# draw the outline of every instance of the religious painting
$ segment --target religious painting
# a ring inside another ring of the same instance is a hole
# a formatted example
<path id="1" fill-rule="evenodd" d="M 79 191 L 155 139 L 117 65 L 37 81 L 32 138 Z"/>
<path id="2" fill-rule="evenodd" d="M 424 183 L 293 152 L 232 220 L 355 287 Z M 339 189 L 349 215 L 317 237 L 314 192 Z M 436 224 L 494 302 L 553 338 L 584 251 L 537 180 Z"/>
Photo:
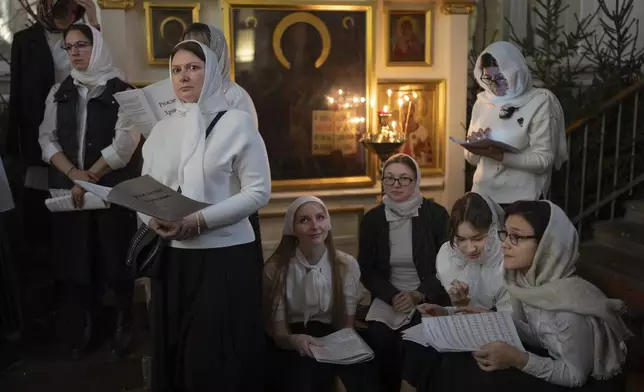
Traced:
<path id="1" fill-rule="evenodd" d="M 403 11 L 389 11 L 387 14 L 387 20 L 386 24 L 387 32 L 386 50 L 387 56 L 387 62 L 389 66 L 427 66 L 431 65 L 431 11 L 420 11 L 407 10 Z"/>
<path id="2" fill-rule="evenodd" d="M 405 135 L 405 141 L 398 151 L 413 156 L 418 163 L 423 175 L 439 175 L 444 173 L 445 143 L 445 99 L 445 80 L 429 80 L 427 81 L 378 81 L 378 110 L 391 113 L 390 124 L 393 128 Z"/>
<path id="3" fill-rule="evenodd" d="M 172 4 L 144 2 L 144 7 L 145 11 L 148 60 L 148 64 L 161 65 L 167 65 L 169 60 L 170 53 L 174 46 L 181 41 L 184 33 L 191 24 L 199 21 L 200 3 L 184 3 Z"/>
<path id="4" fill-rule="evenodd" d="M 274 190 L 295 190 L 370 186 L 374 184 L 376 162 L 359 141 L 371 123 L 369 102 L 375 102 L 375 85 L 372 72 L 372 11 L 370 6 L 313 5 L 292 5 L 246 0 L 244 3 L 234 2 L 224 3 L 224 14 L 227 38 L 230 46 L 234 79 L 252 98 L 259 118 L 259 129 L 267 148 Z"/>

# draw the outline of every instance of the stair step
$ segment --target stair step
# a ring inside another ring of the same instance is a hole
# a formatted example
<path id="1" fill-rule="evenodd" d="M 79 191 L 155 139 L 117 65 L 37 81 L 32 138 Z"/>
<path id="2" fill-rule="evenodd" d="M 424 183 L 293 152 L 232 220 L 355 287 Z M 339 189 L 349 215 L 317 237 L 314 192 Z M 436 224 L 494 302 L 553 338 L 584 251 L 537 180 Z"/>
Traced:
<path id="1" fill-rule="evenodd" d="M 644 258 L 632 255 L 601 244 L 591 242 L 582 244 L 579 249 L 580 257 L 577 267 L 579 275 L 592 283 L 602 290 L 608 297 L 621 299 L 625 302 L 629 310 L 629 314 L 634 317 L 644 316 Z"/>
<path id="2" fill-rule="evenodd" d="M 641 257 L 644 264 L 644 224 L 634 222 L 623 219 L 619 219 L 611 221 L 601 221 L 594 224 L 594 230 L 593 239 L 598 243 L 632 255 Z"/>
<path id="3" fill-rule="evenodd" d="M 636 223 L 644 224 L 644 200 L 629 200 L 624 203 L 625 213 L 624 220 L 631 222 Z"/>

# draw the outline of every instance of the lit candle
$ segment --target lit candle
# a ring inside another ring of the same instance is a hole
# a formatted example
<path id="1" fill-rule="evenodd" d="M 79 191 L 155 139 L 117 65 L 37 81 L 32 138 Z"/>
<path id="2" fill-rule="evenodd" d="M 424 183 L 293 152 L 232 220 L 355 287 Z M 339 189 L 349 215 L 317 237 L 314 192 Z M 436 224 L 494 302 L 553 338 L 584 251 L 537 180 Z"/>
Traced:
<path id="1" fill-rule="evenodd" d="M 391 102 L 392 90 L 390 89 L 388 89 L 387 92 L 388 99 L 387 103 L 390 107 L 391 106 Z"/>

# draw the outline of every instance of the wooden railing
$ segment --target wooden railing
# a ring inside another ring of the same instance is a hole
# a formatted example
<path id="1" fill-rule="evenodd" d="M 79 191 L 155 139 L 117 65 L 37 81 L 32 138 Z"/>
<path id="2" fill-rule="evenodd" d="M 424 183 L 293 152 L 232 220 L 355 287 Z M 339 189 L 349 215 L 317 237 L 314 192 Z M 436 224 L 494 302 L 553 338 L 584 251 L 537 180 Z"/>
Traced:
<path id="1" fill-rule="evenodd" d="M 621 202 L 633 196 L 644 180 L 644 93 L 644 79 L 641 79 L 616 95 L 597 109 L 595 114 L 582 118 L 570 125 L 567 130 L 568 153 L 569 159 L 559 172 L 554 173 L 550 198 L 564 209 L 576 225 L 581 235 L 583 227 L 599 219 L 613 219 L 621 214 Z"/>

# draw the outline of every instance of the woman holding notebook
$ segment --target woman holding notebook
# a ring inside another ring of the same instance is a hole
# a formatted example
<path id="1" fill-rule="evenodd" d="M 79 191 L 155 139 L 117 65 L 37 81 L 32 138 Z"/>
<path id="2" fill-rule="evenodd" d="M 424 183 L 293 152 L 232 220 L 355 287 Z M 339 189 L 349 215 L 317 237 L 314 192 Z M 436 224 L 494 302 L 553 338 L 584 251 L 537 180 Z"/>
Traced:
<path id="1" fill-rule="evenodd" d="M 371 293 L 373 298 L 379 299 L 378 304 L 385 303 L 398 313 L 410 314 L 418 304 L 426 302 L 445 306 L 450 304 L 449 297 L 436 276 L 435 262 L 438 250 L 446 240 L 448 214 L 444 207 L 422 196 L 420 189 L 420 170 L 415 160 L 406 154 L 395 154 L 384 165 L 382 179 L 385 193 L 382 204 L 367 212 L 360 225 L 358 260 L 362 275 L 362 283 Z M 395 331 L 382 321 L 371 321 L 366 335 L 367 343 L 374 349 L 379 367 L 381 389 L 386 392 L 399 390 L 401 379 L 401 328 Z M 407 327 L 417 324 L 421 318 L 416 314 Z"/>
<path id="2" fill-rule="evenodd" d="M 141 169 L 140 134 L 118 117 L 119 105 L 113 98 L 114 94 L 132 88 L 124 79 L 123 72 L 112 65 L 111 53 L 98 30 L 84 24 L 73 24 L 63 34 L 62 49 L 66 52 L 73 69 L 68 77 L 53 86 L 47 98 L 44 117 L 40 126 L 39 137 L 43 160 L 49 164 L 49 188 L 59 190 L 70 190 L 74 206 L 78 211 L 55 213 L 51 215 L 53 241 L 62 279 L 69 289 L 69 296 L 73 309 L 73 326 L 70 330 L 74 356 L 78 357 L 87 353 L 94 343 L 94 317 L 101 298 L 103 284 L 108 283 L 115 295 L 118 311 L 117 327 L 112 345 L 113 355 L 118 357 L 124 354 L 131 339 L 132 316 L 131 312 L 134 289 L 134 275 L 124 262 L 130 241 L 136 230 L 136 217 L 134 213 L 119 206 L 90 211 L 84 209 L 85 190 L 73 182 L 78 180 L 111 186 L 138 176 Z"/>
<path id="3" fill-rule="evenodd" d="M 273 342 L 269 363 L 275 364 L 271 372 L 275 376 L 277 391 L 284 392 L 314 391 L 331 392 L 335 390 L 335 375 L 339 376 L 347 392 L 361 391 L 369 392 L 378 390 L 374 375 L 370 370 L 371 363 L 361 363 L 350 365 L 334 365 L 317 362 L 313 351 L 321 345 L 315 340 L 344 328 L 353 328 L 354 317 L 360 297 L 360 272 L 356 259 L 336 249 L 333 240 L 330 217 L 326 205 L 319 199 L 313 196 L 299 197 L 287 208 L 282 238 L 276 250 L 265 265 L 265 297 L 266 325 Z"/>
<path id="4" fill-rule="evenodd" d="M 496 147 L 480 148 L 466 147 L 465 159 L 475 167 L 473 191 L 490 197 L 496 202 L 503 205 L 519 200 L 537 200 L 546 196 L 549 189 L 552 170 L 560 168 L 567 158 L 563 111 L 557 98 L 549 90 L 533 87 L 531 75 L 525 59 L 518 49 L 511 43 L 500 41 L 489 45 L 479 57 L 473 71 L 475 78 L 484 91 L 479 94 L 474 105 L 467 137 L 470 142 L 483 138 L 489 138 L 509 145 L 519 150 L 519 153 L 511 153 Z"/>
<path id="5" fill-rule="evenodd" d="M 622 301 L 608 298 L 595 286 L 575 275 L 575 268 L 578 256 L 578 233 L 561 208 L 547 201 L 520 201 L 508 206 L 504 230 L 499 231 L 499 237 L 503 242 L 505 277 L 505 285 L 511 296 L 514 323 L 527 352 L 499 341 L 489 343 L 472 353 L 444 353 L 440 361 L 418 385 L 418 391 L 445 392 L 477 390 L 487 391 L 558 392 L 575 388 L 580 391 L 606 392 L 623 391 L 624 379 L 620 377 L 626 358 L 626 340 L 632 335 L 620 318 L 625 309 Z"/>
<path id="6" fill-rule="evenodd" d="M 463 307 L 481 309 L 495 309 L 499 311 L 511 311 L 509 295 L 503 286 L 503 252 L 498 233 L 502 228 L 504 213 L 500 206 L 489 198 L 476 193 L 470 192 L 456 201 L 452 209 L 448 226 L 448 241 L 441 248 L 436 259 L 437 276 L 448 293 L 454 307 L 444 307 L 434 304 L 422 304 L 417 307 L 423 316 L 442 316 L 455 313 L 457 307 Z M 440 354 L 431 347 L 427 347 L 405 339 L 403 346 L 404 359 L 403 366 L 403 380 L 401 392 L 415 391 L 420 374 L 435 365 L 440 358 Z"/>

